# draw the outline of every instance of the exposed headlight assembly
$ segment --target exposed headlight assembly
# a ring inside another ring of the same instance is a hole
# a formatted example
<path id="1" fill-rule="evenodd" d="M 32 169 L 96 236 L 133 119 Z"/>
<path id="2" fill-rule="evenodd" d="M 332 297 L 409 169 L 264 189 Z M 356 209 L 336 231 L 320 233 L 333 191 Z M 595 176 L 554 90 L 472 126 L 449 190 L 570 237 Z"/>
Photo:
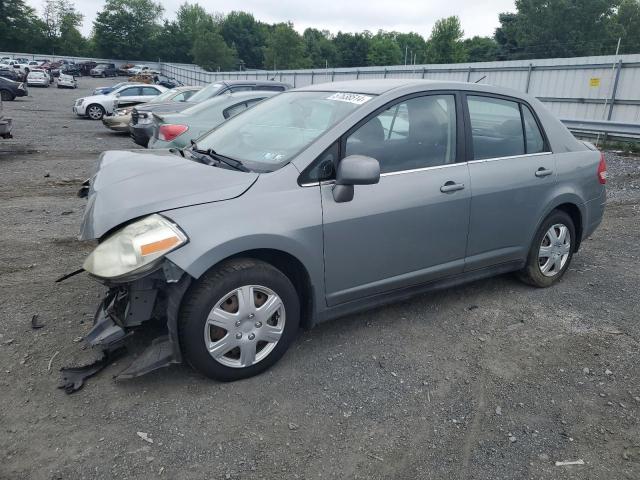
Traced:
<path id="1" fill-rule="evenodd" d="M 150 124 L 152 123 L 152 119 L 150 114 L 144 113 L 139 113 L 138 122 L 136 123 L 141 124 Z"/>
<path id="2" fill-rule="evenodd" d="M 187 242 L 187 237 L 176 225 L 160 215 L 154 214 L 130 224 L 114 233 L 100 243 L 86 259 L 83 266 L 86 271 L 98 277 L 109 279 L 114 279 L 134 273 L 143 272 L 153 268 L 158 260 L 171 251 Z"/>

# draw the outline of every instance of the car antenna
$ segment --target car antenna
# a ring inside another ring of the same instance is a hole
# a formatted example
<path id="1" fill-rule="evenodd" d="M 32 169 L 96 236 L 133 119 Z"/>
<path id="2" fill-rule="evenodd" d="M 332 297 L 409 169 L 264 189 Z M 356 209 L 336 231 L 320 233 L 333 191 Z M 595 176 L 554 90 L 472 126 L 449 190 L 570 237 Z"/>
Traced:
<path id="1" fill-rule="evenodd" d="M 484 76 L 474 82 L 474 83 L 478 83 L 486 78 L 486 75 L 484 75 Z"/>

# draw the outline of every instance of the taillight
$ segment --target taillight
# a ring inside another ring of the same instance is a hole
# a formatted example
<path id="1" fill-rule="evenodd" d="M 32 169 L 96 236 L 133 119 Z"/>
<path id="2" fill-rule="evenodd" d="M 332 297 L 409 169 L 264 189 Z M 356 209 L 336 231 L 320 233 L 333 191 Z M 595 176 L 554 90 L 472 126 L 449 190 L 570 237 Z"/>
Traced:
<path id="1" fill-rule="evenodd" d="M 606 184 L 607 174 L 607 166 L 606 164 L 604 152 L 601 152 L 601 154 L 600 161 L 598 166 L 597 173 L 598 180 L 600 184 Z"/>
<path id="2" fill-rule="evenodd" d="M 165 125 L 161 125 L 159 129 L 158 138 L 164 141 L 171 141 L 188 130 L 188 126 L 185 125 L 167 124 Z"/>

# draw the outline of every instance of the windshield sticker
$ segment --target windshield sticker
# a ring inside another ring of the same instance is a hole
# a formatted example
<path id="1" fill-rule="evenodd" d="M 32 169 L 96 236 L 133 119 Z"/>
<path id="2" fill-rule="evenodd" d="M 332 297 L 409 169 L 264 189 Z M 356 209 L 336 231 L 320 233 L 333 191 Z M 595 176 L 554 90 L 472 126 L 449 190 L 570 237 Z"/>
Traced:
<path id="1" fill-rule="evenodd" d="M 332 100 L 346 102 L 361 105 L 373 98 L 370 96 L 359 94 L 342 92 L 338 92 L 333 94 L 326 98 L 328 100 Z"/>

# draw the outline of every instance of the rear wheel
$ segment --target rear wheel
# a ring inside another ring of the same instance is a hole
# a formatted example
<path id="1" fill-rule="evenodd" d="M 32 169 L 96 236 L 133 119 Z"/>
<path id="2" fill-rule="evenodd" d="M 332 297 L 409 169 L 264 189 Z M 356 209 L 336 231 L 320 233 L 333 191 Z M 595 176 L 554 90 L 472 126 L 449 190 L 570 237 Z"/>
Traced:
<path id="1" fill-rule="evenodd" d="M 239 259 L 223 263 L 209 272 L 196 282 L 185 297 L 181 308 L 179 332 L 181 347 L 186 360 L 192 367 L 208 377 L 223 381 L 232 381 L 256 375 L 264 371 L 281 358 L 295 337 L 300 321 L 300 308 L 297 293 L 289 278 L 270 264 L 252 259 Z"/>
<path id="2" fill-rule="evenodd" d="M 15 99 L 15 95 L 13 95 L 10 91 L 6 90 L 0 90 L 0 97 L 2 100 L 3 101 L 11 101 Z"/>
<path id="3" fill-rule="evenodd" d="M 96 104 L 91 104 L 86 108 L 87 115 L 90 119 L 95 120 L 100 120 L 104 117 L 105 112 L 104 108 L 100 105 Z"/>
<path id="4" fill-rule="evenodd" d="M 550 214 L 540 226 L 536 234 L 527 258 L 526 266 L 520 273 L 520 278 L 526 283 L 540 288 L 548 287 L 559 281 L 569 267 L 573 255 L 575 238 L 575 226 L 570 216 L 563 211 L 557 210 Z"/>

